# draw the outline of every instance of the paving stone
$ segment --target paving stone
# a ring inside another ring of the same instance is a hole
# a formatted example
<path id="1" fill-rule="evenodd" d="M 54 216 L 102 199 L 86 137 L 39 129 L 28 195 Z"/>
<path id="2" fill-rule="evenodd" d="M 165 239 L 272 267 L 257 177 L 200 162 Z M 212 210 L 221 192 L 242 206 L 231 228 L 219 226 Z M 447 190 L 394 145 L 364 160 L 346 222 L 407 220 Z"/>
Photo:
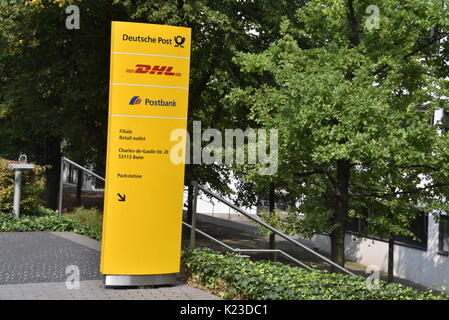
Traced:
<path id="1" fill-rule="evenodd" d="M 0 285 L 7 284 L 16 284 L 50 282 L 65 282 L 67 277 L 66 272 L 67 266 L 74 265 L 78 267 L 80 271 L 80 279 L 85 280 L 103 279 L 103 277 L 100 273 L 98 267 L 100 260 L 100 253 L 96 250 L 92 249 L 69 240 L 47 232 L 0 232 Z"/>
<path id="2" fill-rule="evenodd" d="M 16 233 L 6 232 L 0 232 L 0 300 L 85 300 L 89 299 L 108 300 L 129 300 L 133 299 L 162 300 L 183 299 L 187 300 L 194 299 L 219 299 L 218 297 L 198 289 L 179 283 L 173 286 L 158 287 L 143 289 L 106 289 L 103 283 L 103 275 L 99 272 L 100 252 L 100 242 L 72 233 L 61 233 L 31 232 Z M 76 265 L 80 271 L 80 285 L 79 289 L 68 290 L 65 282 L 67 278 L 66 269 L 67 265 Z"/>

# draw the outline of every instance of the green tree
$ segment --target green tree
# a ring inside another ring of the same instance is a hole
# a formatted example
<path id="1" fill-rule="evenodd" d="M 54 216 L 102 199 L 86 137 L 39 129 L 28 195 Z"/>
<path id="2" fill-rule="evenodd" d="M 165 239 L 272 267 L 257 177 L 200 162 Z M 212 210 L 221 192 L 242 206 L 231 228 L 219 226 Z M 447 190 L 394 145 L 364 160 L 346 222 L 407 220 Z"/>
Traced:
<path id="1" fill-rule="evenodd" d="M 331 240 L 331 258 L 340 265 L 344 265 L 344 248 L 345 230 L 349 215 L 363 204 L 386 201 L 391 214 L 410 221 L 412 214 L 400 214 L 400 210 L 393 210 L 393 203 L 399 195 L 432 193 L 432 197 L 421 196 L 419 205 L 442 206 L 449 179 L 447 167 L 448 159 L 448 139 L 439 135 L 435 127 L 428 126 L 434 110 L 447 106 L 447 81 L 441 71 L 444 66 L 444 58 L 435 54 L 435 44 L 448 35 L 449 25 L 447 10 L 441 6 L 441 1 L 409 1 L 405 3 L 389 0 L 383 0 L 376 3 L 380 11 L 379 29 L 366 22 L 374 18 L 365 12 L 370 1 L 324 1 L 312 1 L 296 12 L 296 26 L 286 19 L 282 24 L 283 38 L 273 43 L 268 50 L 260 54 L 241 53 L 237 60 L 244 71 L 272 75 L 275 84 L 266 84 L 257 88 L 245 88 L 259 97 L 254 103 L 252 117 L 266 127 L 279 129 L 280 144 L 279 157 L 281 179 L 289 185 L 288 191 L 296 196 L 298 201 L 297 211 L 306 213 L 306 219 L 297 221 L 297 230 L 309 235 L 327 231 Z M 409 210 L 417 202 L 416 198 L 399 197 Z M 392 184 L 383 183 L 393 172 Z M 401 178 L 400 172 L 406 174 L 409 169 L 407 178 Z M 443 46 L 447 53 L 447 42 L 442 42 Z M 391 219 L 384 223 L 395 223 Z"/>
<path id="2" fill-rule="evenodd" d="M 77 30 L 68 30 L 65 26 L 66 15 L 64 8 L 74 1 L 53 0 L 15 1 L 1 0 L 0 5 L 0 81 L 0 129 L 3 136 L 9 138 L 1 140 L 1 153 L 3 157 L 16 158 L 19 152 L 28 153 L 29 159 L 40 164 L 51 165 L 51 169 L 47 171 L 46 201 L 49 207 L 56 209 L 59 177 L 60 158 L 63 154 L 83 164 L 89 163 L 97 165 L 96 171 L 104 171 L 107 118 L 110 23 L 113 19 L 119 20 L 128 17 L 120 4 L 114 4 L 109 0 L 76 2 L 81 12 L 81 28 Z"/>
<path id="3" fill-rule="evenodd" d="M 192 137 L 192 121 L 201 121 L 202 128 L 215 128 L 224 132 L 224 128 L 243 128 L 255 122 L 247 120 L 249 110 L 245 104 L 241 104 L 236 108 L 230 108 L 227 96 L 232 88 L 242 84 L 254 83 L 258 77 L 242 75 L 238 67 L 232 62 L 232 58 L 240 51 L 260 52 L 267 48 L 270 42 L 280 38 L 279 28 L 281 17 L 285 15 L 293 17 L 294 11 L 303 4 L 304 0 L 294 1 L 270 1 L 240 2 L 231 0 L 221 1 L 202 0 L 190 1 L 176 0 L 178 1 L 124 1 L 132 20 L 139 22 L 165 24 L 179 26 L 186 26 L 192 28 L 191 74 L 190 79 L 188 129 Z M 202 184 L 207 184 L 219 193 L 229 195 L 233 192 L 228 186 L 232 169 L 222 164 L 205 165 L 201 164 L 188 164 L 186 168 L 185 184 L 188 188 L 188 207 L 187 220 L 190 221 L 193 195 L 191 181 L 196 181 Z"/>
<path id="4" fill-rule="evenodd" d="M 13 158 L 20 151 L 27 152 L 34 161 L 52 165 L 52 169 L 48 171 L 48 195 L 56 195 L 61 149 L 65 155 L 82 164 L 93 163 L 100 174 L 104 171 L 106 136 L 107 98 L 109 59 L 109 29 L 111 20 L 119 20 L 187 26 L 192 28 L 193 38 L 189 112 L 189 129 L 194 119 L 202 121 L 203 128 L 210 127 L 222 128 L 246 119 L 247 109 L 227 109 L 224 99 L 230 88 L 247 80 L 231 60 L 235 53 L 244 49 L 259 53 L 272 41 L 279 38 L 279 23 L 282 15 L 293 16 L 294 10 L 304 1 L 260 1 L 256 3 L 230 1 L 112 1 L 77 1 L 81 14 L 81 28 L 77 30 L 66 30 L 64 7 L 75 2 L 70 0 L 37 0 L 27 1 L 1 0 L 0 22 L 4 25 L 0 36 L 1 54 L 0 61 L 2 88 L 0 92 L 1 116 L 0 128 L 12 138 L 2 142 L 2 155 Z M 227 186 L 229 169 L 221 165 L 187 165 L 186 184 L 193 180 L 209 184 L 221 193 L 230 193 Z M 52 208 L 57 204 L 54 196 L 48 203 Z"/>

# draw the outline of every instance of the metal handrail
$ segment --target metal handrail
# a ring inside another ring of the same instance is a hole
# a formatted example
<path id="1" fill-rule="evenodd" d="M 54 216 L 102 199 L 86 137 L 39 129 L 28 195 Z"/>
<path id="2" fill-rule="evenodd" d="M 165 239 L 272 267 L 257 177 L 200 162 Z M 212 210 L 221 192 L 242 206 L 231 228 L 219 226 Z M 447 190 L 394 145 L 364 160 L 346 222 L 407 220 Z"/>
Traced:
<path id="1" fill-rule="evenodd" d="M 60 173 L 59 189 L 58 206 L 58 215 L 62 215 L 62 207 L 63 187 L 63 178 L 64 162 L 66 162 L 91 175 L 105 182 L 105 178 L 104 178 L 100 176 L 71 160 L 67 158 L 61 156 Z"/>
<path id="2" fill-rule="evenodd" d="M 194 181 L 192 184 L 194 188 L 194 197 L 198 194 L 198 190 L 201 190 L 206 193 L 237 211 L 251 220 L 255 222 L 269 230 L 275 234 L 295 245 L 303 249 L 325 261 L 332 266 L 349 275 L 355 276 L 355 274 L 343 267 L 337 264 L 326 257 L 316 252 L 312 249 L 299 242 L 288 236 L 284 233 L 274 228 L 260 219 L 256 218 L 227 200 L 211 191 L 203 187 Z M 196 202 L 194 198 L 194 204 L 193 211 L 192 224 L 193 228 L 191 234 L 191 246 L 194 246 L 196 219 Z"/>
<path id="3" fill-rule="evenodd" d="M 195 231 L 207 238 L 224 247 L 234 253 L 256 253 L 263 252 L 278 253 L 285 256 L 287 258 L 296 263 L 302 267 L 310 271 L 313 269 L 296 259 L 290 255 L 279 249 L 246 249 L 234 248 L 226 244 L 204 232 L 198 229 L 195 229 Z M 192 226 L 187 223 L 183 221 L 182 224 L 186 226 L 192 230 Z"/>
<path id="4" fill-rule="evenodd" d="M 343 267 L 337 264 L 306 246 L 293 239 L 282 232 L 272 227 L 263 221 L 256 218 L 222 197 L 203 187 L 193 180 L 192 184 L 194 188 L 193 208 L 192 217 L 192 226 L 184 222 L 182 223 L 191 229 L 190 240 L 190 246 L 194 248 L 195 240 L 195 233 L 196 231 L 211 240 L 216 242 L 234 252 L 242 252 L 240 253 L 249 252 L 273 252 L 280 253 L 308 270 L 311 270 L 311 268 L 281 250 L 277 249 L 235 249 L 214 238 L 200 230 L 196 229 L 196 222 L 198 190 L 201 190 L 221 202 L 259 224 L 281 237 L 297 246 L 298 246 L 327 262 L 331 265 L 352 276 L 355 276 L 355 274 Z M 59 193 L 58 214 L 62 215 L 63 173 L 63 165 L 65 161 L 91 175 L 105 182 L 105 178 L 100 176 L 69 159 L 61 156 L 60 180 Z"/>
<path id="5" fill-rule="evenodd" d="M 87 173 L 105 182 L 105 178 L 102 177 L 96 174 L 90 170 L 87 169 L 71 160 L 67 158 L 63 157 L 62 158 L 61 162 L 65 161 L 81 170 L 82 170 Z"/>

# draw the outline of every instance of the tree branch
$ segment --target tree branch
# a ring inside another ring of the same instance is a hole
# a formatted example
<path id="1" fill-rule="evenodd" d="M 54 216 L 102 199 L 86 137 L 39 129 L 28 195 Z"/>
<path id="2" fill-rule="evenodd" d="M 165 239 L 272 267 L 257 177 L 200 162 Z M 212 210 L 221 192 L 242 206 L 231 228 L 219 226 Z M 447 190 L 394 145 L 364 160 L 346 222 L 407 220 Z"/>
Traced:
<path id="1" fill-rule="evenodd" d="M 354 46 L 358 46 L 360 43 L 360 30 L 361 32 L 360 26 L 355 15 L 353 4 L 353 0 L 347 0 L 348 11 L 348 15 L 347 15 L 350 27 L 351 27 L 352 35 L 350 36 L 350 40 L 353 45 Z"/>
<path id="2" fill-rule="evenodd" d="M 429 40 L 423 45 L 422 45 L 413 51 L 403 56 L 402 60 L 405 60 L 410 57 L 414 55 L 431 46 L 432 45 L 448 36 L 449 36 L 449 34 L 445 33 L 447 34 L 443 34 L 443 36 L 439 37 L 434 36 L 429 38 Z M 376 70 L 373 74 L 375 76 L 386 70 L 390 67 L 390 66 L 386 64 Z"/>
<path id="3" fill-rule="evenodd" d="M 325 175 L 335 187 L 337 183 L 334 177 L 328 172 L 324 170 L 318 169 L 316 170 L 310 171 L 296 174 L 297 179 L 298 178 L 302 178 L 310 176 L 317 174 Z"/>
<path id="4" fill-rule="evenodd" d="M 421 192 L 425 190 L 442 187 L 446 187 L 449 186 L 449 183 L 437 183 L 439 184 L 434 184 L 426 186 L 427 187 L 418 188 L 411 190 L 403 191 L 388 193 L 379 194 L 375 193 L 371 194 L 357 194 L 354 196 L 361 197 L 386 197 L 398 195 L 413 194 Z"/>

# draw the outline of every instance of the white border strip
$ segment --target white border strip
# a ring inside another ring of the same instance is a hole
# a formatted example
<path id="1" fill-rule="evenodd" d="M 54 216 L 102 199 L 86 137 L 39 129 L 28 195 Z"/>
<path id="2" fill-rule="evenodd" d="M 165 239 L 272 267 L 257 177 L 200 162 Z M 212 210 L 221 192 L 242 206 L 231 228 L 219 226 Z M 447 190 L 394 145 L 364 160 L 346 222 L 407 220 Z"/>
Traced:
<path id="1" fill-rule="evenodd" d="M 111 116 L 116 117 L 125 117 L 142 118 L 147 118 L 164 119 L 172 119 L 183 120 L 187 120 L 187 118 L 175 117 L 169 117 L 151 116 L 145 116 L 131 115 L 127 115 L 111 114 Z"/>
<path id="2" fill-rule="evenodd" d="M 116 85 L 133 86 L 137 86 L 152 87 L 163 88 L 180 89 L 188 90 L 190 88 L 186 87 L 180 87 L 168 86 L 152 85 L 136 84 L 118 83 L 109 83 L 112 85 Z"/>
<path id="3" fill-rule="evenodd" d="M 149 56 L 162 57 L 171 58 L 186 59 L 190 60 L 190 57 L 174 56 L 167 55 L 149 54 L 138 53 L 120 52 L 110 52 L 113 54 L 119 54 L 136 55 Z"/>

